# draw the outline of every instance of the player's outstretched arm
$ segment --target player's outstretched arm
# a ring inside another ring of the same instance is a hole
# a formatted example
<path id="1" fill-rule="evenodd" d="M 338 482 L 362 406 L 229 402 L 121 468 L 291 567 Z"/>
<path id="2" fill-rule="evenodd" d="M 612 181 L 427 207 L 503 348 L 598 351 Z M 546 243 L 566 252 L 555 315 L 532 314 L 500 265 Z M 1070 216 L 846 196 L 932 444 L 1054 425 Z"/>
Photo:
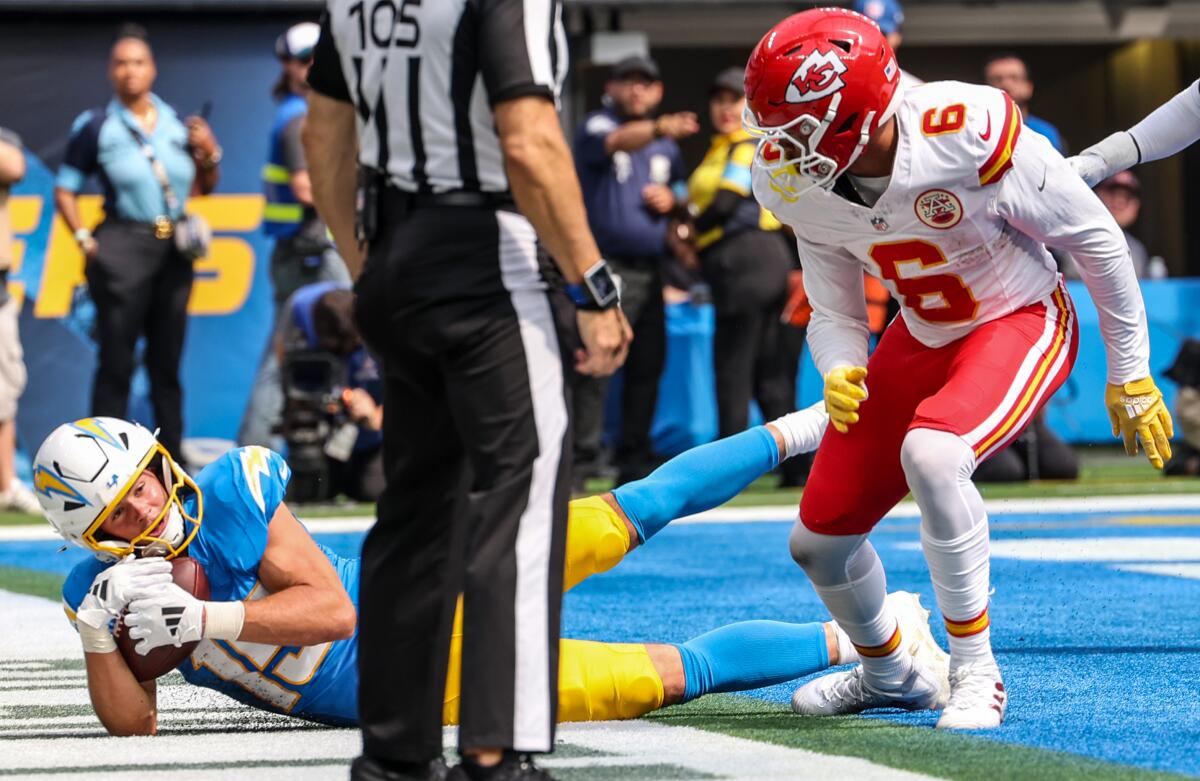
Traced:
<path id="1" fill-rule="evenodd" d="M 356 611 L 330 562 L 283 503 L 279 504 L 268 526 L 267 543 L 258 571 L 259 581 L 267 595 L 260 599 L 241 601 L 201 601 L 172 583 L 137 594 L 130 603 L 125 621 L 137 652 L 143 655 L 158 647 L 208 639 L 249 641 L 276 645 L 307 646 L 350 638 L 356 628 Z"/>
<path id="2" fill-rule="evenodd" d="M 285 504 L 280 503 L 268 527 L 268 540 L 258 572 L 261 584 L 270 593 L 267 597 L 246 602 L 244 622 L 238 640 L 283 645 L 311 645 L 349 638 L 354 634 L 357 618 L 354 606 L 331 563 Z"/>
<path id="3" fill-rule="evenodd" d="M 1072 167 L 1091 188 L 1110 176 L 1143 162 L 1149 162 L 1173 155 L 1200 140 L 1200 80 L 1198 80 L 1156 109 L 1127 131 L 1120 131 L 1109 136 L 1068 160 Z"/>
<path id="4" fill-rule="evenodd" d="M 1123 436 L 1128 454 L 1136 454 L 1139 439 L 1151 463 L 1159 469 L 1171 454 L 1168 440 L 1172 433 L 1170 416 L 1151 377 L 1149 367 L 1149 342 L 1146 313 L 1124 236 L 1109 212 L 1042 136 L 1030 133 L 1022 134 L 1013 157 L 1014 166 L 1002 180 L 993 208 L 1013 227 L 1047 245 L 1071 253 L 1097 309 L 1108 362 L 1106 402 L 1114 427 L 1114 435 Z"/>

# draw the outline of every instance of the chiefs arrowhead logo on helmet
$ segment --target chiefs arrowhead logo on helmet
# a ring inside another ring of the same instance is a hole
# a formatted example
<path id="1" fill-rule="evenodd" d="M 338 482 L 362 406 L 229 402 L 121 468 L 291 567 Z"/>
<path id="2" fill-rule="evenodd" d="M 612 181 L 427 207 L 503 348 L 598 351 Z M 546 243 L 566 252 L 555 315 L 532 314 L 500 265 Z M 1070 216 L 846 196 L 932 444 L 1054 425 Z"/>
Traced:
<path id="1" fill-rule="evenodd" d="M 789 103 L 801 103 L 815 101 L 827 97 L 844 88 L 845 83 L 840 76 L 848 69 L 835 50 L 825 52 L 815 51 L 806 56 L 792 76 L 786 91 L 785 100 Z"/>

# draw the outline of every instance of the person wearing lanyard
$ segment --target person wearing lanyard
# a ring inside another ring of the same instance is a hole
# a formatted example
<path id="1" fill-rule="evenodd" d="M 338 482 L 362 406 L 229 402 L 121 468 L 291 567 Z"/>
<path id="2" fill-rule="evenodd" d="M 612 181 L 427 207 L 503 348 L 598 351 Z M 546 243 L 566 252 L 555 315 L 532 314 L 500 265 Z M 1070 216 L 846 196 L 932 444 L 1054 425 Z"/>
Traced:
<path id="1" fill-rule="evenodd" d="M 190 117 L 185 120 L 151 90 L 156 74 L 154 59 L 143 29 L 131 25 L 122 28 L 112 49 L 108 72 L 116 96 L 105 106 L 85 111 L 74 122 L 55 186 L 55 203 L 85 257 L 85 274 L 96 309 L 96 335 L 99 355 L 92 393 L 92 415 L 126 418 L 137 338 L 146 336 L 145 362 L 151 385 L 150 395 L 160 439 L 171 453 L 182 453 L 182 396 L 179 373 L 193 274 L 191 263 L 178 251 L 173 236 L 188 194 L 209 194 L 216 185 L 222 152 L 204 118 Z M 104 220 L 92 233 L 81 219 L 77 199 L 88 177 L 97 176 L 104 194 Z"/>
<path id="2" fill-rule="evenodd" d="M 704 158 L 688 180 L 690 210 L 695 214 L 695 235 L 703 275 L 712 288 L 716 317 L 714 354 L 720 438 L 747 429 L 750 399 L 756 399 L 766 420 L 789 413 L 795 404 L 794 371 L 790 372 L 781 343 L 783 326 L 780 320 L 787 297 L 787 281 L 794 262 L 777 219 L 756 202 L 751 191 L 751 167 L 757 142 L 740 126 L 745 100 L 742 69 L 735 67 L 720 71 L 710 89 L 710 119 L 716 133 Z"/>

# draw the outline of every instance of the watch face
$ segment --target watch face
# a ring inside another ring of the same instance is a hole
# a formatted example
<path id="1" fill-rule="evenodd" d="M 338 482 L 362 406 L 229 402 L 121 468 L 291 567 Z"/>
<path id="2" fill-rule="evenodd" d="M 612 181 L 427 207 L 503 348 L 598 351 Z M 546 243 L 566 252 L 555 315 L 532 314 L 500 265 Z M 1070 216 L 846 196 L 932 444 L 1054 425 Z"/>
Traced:
<path id="1" fill-rule="evenodd" d="M 597 270 L 585 280 L 593 295 L 596 305 L 607 306 L 618 298 L 618 290 L 616 280 L 608 268 L 604 266 Z"/>

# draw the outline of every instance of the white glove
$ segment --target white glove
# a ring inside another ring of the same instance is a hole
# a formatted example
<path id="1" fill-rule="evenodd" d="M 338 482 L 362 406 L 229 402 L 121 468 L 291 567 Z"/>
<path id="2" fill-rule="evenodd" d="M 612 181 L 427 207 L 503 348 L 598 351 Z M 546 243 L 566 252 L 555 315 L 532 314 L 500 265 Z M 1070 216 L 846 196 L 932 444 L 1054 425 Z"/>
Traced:
<path id="1" fill-rule="evenodd" d="M 151 593 L 140 595 L 129 604 L 129 611 L 124 620 L 130 638 L 138 641 L 133 648 L 139 655 L 146 655 L 154 648 L 169 645 L 180 646 L 184 643 L 202 640 L 204 620 L 204 603 L 172 582 Z"/>
<path id="2" fill-rule="evenodd" d="M 77 621 L 95 629 L 105 628 L 139 594 L 148 589 L 155 589 L 172 582 L 172 565 L 161 557 L 137 558 L 131 555 L 98 574 L 76 613 Z"/>
<path id="3" fill-rule="evenodd" d="M 1121 131 L 1111 135 L 1067 160 L 1074 170 L 1090 187 L 1094 187 L 1109 176 L 1132 167 L 1140 162 L 1140 153 L 1134 138 L 1126 131 Z"/>
<path id="4" fill-rule="evenodd" d="M 199 600 L 172 582 L 149 593 L 137 596 L 129 605 L 129 612 L 124 619 L 131 639 L 138 640 L 133 649 L 140 655 L 145 655 L 155 648 L 170 645 L 178 646 L 206 638 L 234 640 L 240 635 L 244 618 L 244 602 L 206 602 Z"/>

